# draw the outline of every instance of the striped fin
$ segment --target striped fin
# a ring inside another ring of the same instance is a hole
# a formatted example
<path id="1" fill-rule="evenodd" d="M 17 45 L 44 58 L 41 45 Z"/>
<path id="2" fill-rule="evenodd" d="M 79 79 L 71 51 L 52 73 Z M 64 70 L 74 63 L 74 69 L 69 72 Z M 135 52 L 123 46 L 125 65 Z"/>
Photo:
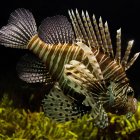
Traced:
<path id="1" fill-rule="evenodd" d="M 105 50 L 103 46 L 102 41 L 101 35 L 99 30 L 99 26 L 98 26 L 94 13 L 92 17 L 93 21 L 93 25 L 94 25 L 97 38 L 99 46 L 99 49 L 100 47 L 103 51 L 104 53 L 105 51 Z"/>
<path id="2" fill-rule="evenodd" d="M 109 54 L 107 43 L 106 37 L 105 34 L 105 30 L 103 24 L 102 18 L 100 16 L 99 21 L 99 27 L 102 40 L 103 47 L 105 52 L 108 54 Z"/>
<path id="3" fill-rule="evenodd" d="M 133 57 L 134 58 L 130 58 L 132 59 L 128 62 L 129 57 L 131 50 L 133 46 L 134 40 L 130 41 L 129 40 L 127 48 L 125 52 L 125 54 L 121 62 L 122 65 L 125 69 L 126 70 L 130 68 L 136 60 L 138 58 L 139 54 L 140 53 L 136 53 Z"/>
<path id="4" fill-rule="evenodd" d="M 0 44 L 5 45 L 3 46 L 15 48 L 27 49 L 27 45 L 32 36 L 34 36 L 37 32 L 36 24 L 34 18 L 32 14 L 29 10 L 23 9 L 18 9 L 11 13 L 11 14 L 7 25 L 2 27 L 0 31 Z"/>
<path id="5" fill-rule="evenodd" d="M 46 115 L 54 120 L 58 121 L 59 122 L 63 122 L 71 120 L 74 120 L 81 117 L 85 114 L 90 114 L 91 118 L 90 117 L 89 121 L 94 119 L 94 125 L 100 128 L 104 128 L 108 126 L 108 118 L 107 114 L 104 109 L 102 104 L 99 103 L 101 102 L 95 103 L 95 101 L 92 107 L 88 105 L 87 104 L 86 102 L 80 103 L 76 100 L 74 98 L 70 98 L 64 94 L 62 90 L 60 88 L 58 83 L 56 83 L 49 93 L 50 94 L 46 94 L 46 95 L 42 102 L 43 102 L 43 108 Z M 91 99 L 92 98 L 87 98 L 87 100 Z"/>
<path id="6" fill-rule="evenodd" d="M 108 120 L 108 116 L 102 104 L 99 103 L 101 102 L 97 102 L 95 105 L 94 110 L 92 110 L 90 115 L 91 115 L 92 118 L 94 118 L 94 123 L 95 121 L 94 125 L 99 128 L 103 129 L 107 127 L 109 123 Z"/>
<path id="7" fill-rule="evenodd" d="M 126 65 L 128 61 L 131 50 L 134 42 L 134 40 L 131 41 L 130 42 L 129 40 L 128 45 L 123 58 L 121 62 L 122 65 L 125 69 L 126 67 Z"/>
<path id="8" fill-rule="evenodd" d="M 92 23 L 88 13 L 87 10 L 85 13 L 82 11 L 81 17 L 77 9 L 76 10 L 75 14 L 72 9 L 71 11 L 69 10 L 68 12 L 70 16 L 74 29 L 76 36 L 76 38 L 80 38 L 81 35 L 81 39 L 85 41 L 88 46 L 92 48 L 101 48 L 103 51 L 111 56 L 113 56 L 113 51 L 111 41 L 109 30 L 106 22 L 105 27 L 104 26 L 101 17 L 99 20 L 99 25 L 98 25 L 95 17 L 93 14 L 93 23 Z"/>
<path id="9" fill-rule="evenodd" d="M 121 29 L 117 30 L 116 40 L 116 44 L 117 48 L 116 46 L 116 52 L 115 59 L 118 63 L 122 65 L 122 66 L 125 71 L 129 69 L 133 64 L 135 62 L 139 55 L 139 53 L 137 53 L 133 56 L 134 57 L 129 60 L 131 61 L 128 61 L 130 56 L 131 50 L 133 46 L 134 40 L 128 42 L 128 45 L 125 51 L 125 53 L 123 57 L 121 57 Z"/>
<path id="10" fill-rule="evenodd" d="M 87 113 L 91 110 L 91 107 L 87 107 L 81 104 L 76 104 L 78 103 L 74 100 L 65 95 L 61 89 L 60 88 L 58 83 L 56 83 L 49 93 L 50 94 L 46 94 L 45 98 L 43 100 L 43 105 L 44 111 L 46 115 L 54 120 L 61 122 L 69 121 L 70 120 L 74 120 L 81 117 L 82 116 Z"/>
<path id="11" fill-rule="evenodd" d="M 99 46 L 95 33 L 90 19 L 88 12 L 86 10 L 86 12 L 85 16 L 83 11 L 82 10 L 82 14 L 86 23 L 87 29 L 88 27 L 88 32 L 86 32 L 90 35 L 88 35 L 90 38 L 91 42 L 91 46 Z"/>
<path id="12" fill-rule="evenodd" d="M 38 35 L 45 43 L 50 44 L 55 44 L 62 43 L 60 44 L 67 43 L 73 43 L 75 39 L 74 40 L 74 35 L 71 24 L 70 23 L 66 17 L 64 16 L 56 15 L 58 16 L 50 17 L 46 18 L 41 24 L 39 27 Z"/>
<path id="13" fill-rule="evenodd" d="M 76 11 L 70 10 L 68 11 L 74 30 L 76 38 L 84 40 L 85 41 L 83 42 L 91 48 L 99 48 L 110 57 L 117 61 L 119 65 L 120 63 L 125 71 L 126 70 L 130 68 L 138 57 L 139 53 L 136 53 L 132 59 L 128 62 L 128 60 L 131 50 L 133 43 L 130 41 L 124 55 L 125 56 L 121 56 L 121 29 L 117 30 L 116 41 L 116 53 L 114 57 L 114 55 L 113 46 L 112 48 L 112 43 L 108 26 L 107 22 L 103 25 L 102 19 L 100 16 L 99 23 L 97 23 L 96 19 L 94 14 L 93 13 L 92 22 L 87 11 L 84 14 L 83 10 L 81 16 L 76 8 Z"/>
<path id="14" fill-rule="evenodd" d="M 84 38 L 79 25 L 77 22 L 77 20 L 73 11 L 72 12 L 68 11 L 70 18 L 71 19 L 74 30 L 76 37 L 76 39 L 80 40 L 78 39 L 84 39 Z"/>
<path id="15" fill-rule="evenodd" d="M 93 93 L 94 97 L 96 97 L 101 96 L 98 94 L 104 92 L 104 87 L 99 79 L 95 79 L 97 78 L 87 69 L 85 65 L 78 61 L 74 60 L 70 61 L 70 63 L 65 65 L 64 74 L 65 72 L 65 79 L 67 79 L 68 83 L 67 81 L 68 86 L 69 86 L 74 89 L 77 93 L 81 93 L 87 97 L 88 95 L 89 97 L 89 91 L 90 93 L 92 88 L 92 95 Z M 93 98 L 92 96 L 91 98 Z"/>
<path id="16" fill-rule="evenodd" d="M 101 71 L 99 63 L 98 64 L 97 60 L 92 51 L 88 46 L 81 42 L 77 42 L 76 44 L 82 48 L 80 49 L 83 49 L 85 53 L 85 54 L 88 58 L 91 65 L 93 69 L 93 73 L 95 74 L 97 79 L 101 81 L 103 81 L 104 78 L 103 77 L 102 71 Z"/>
<path id="17" fill-rule="evenodd" d="M 45 63 L 42 63 L 40 59 L 38 59 L 35 55 L 31 54 L 27 53 L 29 54 L 24 55 L 20 60 L 17 65 L 17 67 L 16 67 L 19 78 L 24 81 L 28 83 L 44 83 L 48 84 L 53 83 L 53 82 L 48 72 L 47 67 L 43 64 Z"/>
<path id="18" fill-rule="evenodd" d="M 104 27 L 105 25 L 105 30 L 104 28 L 105 32 L 106 38 L 108 48 L 109 54 L 112 58 L 114 58 L 114 54 L 112 46 L 112 43 L 109 30 L 108 25 L 108 23 L 106 21 Z"/>
<path id="19" fill-rule="evenodd" d="M 139 52 L 135 54 L 127 64 L 126 66 L 126 70 L 128 70 L 133 64 L 136 60 L 140 54 L 140 52 Z"/>
<path id="20" fill-rule="evenodd" d="M 121 29 L 119 29 L 118 31 L 117 29 L 116 42 L 116 53 L 115 57 L 116 61 L 120 64 L 121 58 Z"/>

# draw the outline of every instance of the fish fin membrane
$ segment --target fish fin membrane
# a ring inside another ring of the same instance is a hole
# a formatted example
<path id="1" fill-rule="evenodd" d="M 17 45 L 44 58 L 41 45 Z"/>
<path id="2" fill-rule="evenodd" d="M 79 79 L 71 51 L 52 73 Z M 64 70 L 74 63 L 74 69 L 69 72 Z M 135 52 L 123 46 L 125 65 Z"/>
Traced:
<path id="1" fill-rule="evenodd" d="M 42 40 L 48 44 L 55 44 L 62 43 L 60 44 L 67 43 L 73 43 L 74 39 L 74 33 L 72 29 L 72 27 L 70 23 L 66 17 L 64 16 L 59 15 L 52 17 L 48 17 L 43 21 L 39 27 L 38 34 L 38 35 Z"/>
<path id="2" fill-rule="evenodd" d="M 103 81 L 101 81 L 98 79 L 97 79 L 95 74 L 90 72 L 84 64 L 80 62 L 75 60 L 71 60 L 70 63 L 65 65 L 64 72 L 64 77 L 67 82 L 67 85 L 72 88 L 74 89 L 74 91 L 85 96 L 86 97 L 90 95 L 88 94 L 94 95 L 95 98 L 97 98 L 104 92 L 105 88 L 104 83 L 103 85 Z"/>
<path id="3" fill-rule="evenodd" d="M 33 35 L 37 34 L 37 29 L 35 20 L 31 12 L 28 10 L 21 8 L 22 9 L 18 9 L 11 13 L 9 20 L 7 25 L 2 27 L 0 30 L 0 44 L 4 45 L 6 47 L 16 48 L 27 49 L 27 45 L 32 36 L 35 36 Z"/>
<path id="4" fill-rule="evenodd" d="M 50 75 L 49 74 L 47 68 L 44 64 L 45 63 L 42 63 L 40 59 L 34 55 L 30 53 L 25 54 L 23 57 L 22 56 L 18 63 L 16 68 L 19 78 L 24 81 L 28 83 L 44 83 L 49 84 L 53 83 L 53 82 Z"/>
<path id="5" fill-rule="evenodd" d="M 81 50 L 82 48 L 85 53 L 89 61 L 92 68 L 93 68 L 93 72 L 91 72 L 95 74 L 97 79 L 102 80 L 104 79 L 103 74 L 101 70 L 100 66 L 96 58 L 91 49 L 92 48 L 90 48 L 85 44 L 81 42 L 77 42 L 76 44 L 81 47 Z"/>
<path id="6" fill-rule="evenodd" d="M 94 107 L 91 111 L 90 115 L 92 119 L 93 117 L 94 121 L 94 125 L 99 128 L 103 129 L 107 127 L 109 124 L 108 116 L 106 111 L 105 110 L 103 106 L 100 102 L 97 102 L 94 106 Z"/>
<path id="7" fill-rule="evenodd" d="M 133 64 L 135 62 L 139 55 L 139 53 L 134 54 L 134 55 L 131 59 L 130 56 L 131 50 L 133 46 L 133 40 L 129 41 L 128 44 L 127 48 L 126 48 L 124 56 L 122 56 L 121 49 L 122 51 L 121 38 L 121 29 L 117 30 L 116 39 L 116 51 L 113 50 L 112 40 L 111 38 L 109 29 L 108 24 L 107 22 L 103 23 L 101 16 L 99 19 L 99 23 L 96 19 L 95 15 L 93 13 L 92 19 L 89 15 L 87 11 L 86 12 L 82 11 L 81 15 L 76 8 L 76 11 L 70 10 L 68 12 L 69 16 L 71 20 L 76 38 L 77 39 L 83 40 L 85 44 L 92 48 L 100 49 L 101 50 L 111 58 L 112 58 L 120 64 L 122 64 L 121 65 L 125 71 L 129 69 Z"/>
<path id="8" fill-rule="evenodd" d="M 56 83 L 49 93 L 50 94 L 46 94 L 45 98 L 43 100 L 43 108 L 46 115 L 54 120 L 58 121 L 59 122 L 63 122 L 71 120 L 75 120 L 75 119 L 79 118 L 90 111 L 91 108 L 89 106 L 85 106 L 81 104 L 77 104 L 76 101 L 75 101 L 64 94 L 62 90 L 60 88 L 58 83 Z"/>

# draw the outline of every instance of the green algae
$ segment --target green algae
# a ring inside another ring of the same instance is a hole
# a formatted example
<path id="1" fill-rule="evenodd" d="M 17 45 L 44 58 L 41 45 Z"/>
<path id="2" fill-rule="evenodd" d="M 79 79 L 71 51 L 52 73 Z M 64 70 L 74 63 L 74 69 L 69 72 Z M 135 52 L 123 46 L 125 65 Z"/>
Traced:
<path id="1" fill-rule="evenodd" d="M 84 115 L 82 118 L 72 122 L 71 121 L 64 123 L 59 123 L 52 121 L 52 120 L 45 116 L 43 112 L 31 112 L 30 110 L 26 110 L 13 107 L 12 104 L 13 102 L 5 95 L 1 101 L 0 104 L 0 140 L 89 140 L 98 139 L 100 140 L 105 139 L 110 140 L 114 139 L 118 140 L 125 139 L 140 139 L 140 102 L 138 104 L 138 109 L 136 113 L 132 118 L 128 119 L 123 115 L 119 116 L 109 113 L 108 112 L 109 120 L 109 125 L 107 128 L 103 129 L 99 129 L 92 124 L 94 120 L 90 120 L 88 115 Z"/>

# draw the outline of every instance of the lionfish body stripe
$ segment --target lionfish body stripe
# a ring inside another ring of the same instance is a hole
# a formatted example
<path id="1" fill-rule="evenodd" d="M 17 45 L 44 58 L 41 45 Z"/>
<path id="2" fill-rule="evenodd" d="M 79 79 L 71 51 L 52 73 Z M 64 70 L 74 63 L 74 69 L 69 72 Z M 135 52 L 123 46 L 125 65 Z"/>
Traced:
<path id="1" fill-rule="evenodd" d="M 60 77 L 57 77 L 59 73 L 62 73 L 63 68 L 65 64 L 67 64 L 70 60 L 74 60 L 81 61 L 84 54 L 84 51 L 81 50 L 80 47 L 72 45 L 73 44 L 66 44 L 50 45 L 46 44 L 46 43 L 39 39 L 39 37 L 36 38 L 36 37 L 37 36 L 33 37 L 28 45 L 29 49 L 34 53 L 38 55 L 38 57 L 47 65 L 45 66 L 49 66 L 50 73 L 53 77 L 52 78 L 56 79 L 60 79 L 61 75 Z M 40 47 L 41 46 L 43 47 Z"/>
<path id="2" fill-rule="evenodd" d="M 70 44 L 47 45 L 46 43 L 39 39 L 39 37 L 36 37 L 37 35 L 33 37 L 28 45 L 29 49 L 34 53 L 38 55 L 38 57 L 47 65 L 45 66 L 49 66 L 50 74 L 54 80 L 59 79 L 63 79 L 61 78 L 63 71 L 63 66 L 69 62 L 71 60 L 73 60 L 82 61 L 84 56 L 84 51 L 78 46 Z M 105 78 L 112 80 L 121 79 L 119 80 L 125 79 L 126 81 L 126 75 L 124 71 L 121 66 L 116 63 L 118 62 L 112 61 L 111 61 L 109 57 L 105 55 L 104 60 L 101 61 L 100 66 L 100 67 Z M 96 53 L 97 62 L 99 58 L 100 60 L 101 55 L 99 52 L 97 55 Z M 85 65 L 89 66 L 89 70 L 92 71 L 92 70 L 91 66 L 88 65 L 86 65 L 90 63 L 88 62 L 87 61 Z M 60 83 L 63 83 L 63 81 L 60 81 Z M 119 77 L 120 75 L 121 73 L 121 77 Z M 119 78 L 116 77 L 118 76 Z"/>
<path id="3" fill-rule="evenodd" d="M 116 41 L 116 53 L 114 53 L 107 21 L 104 25 L 101 16 L 98 24 L 94 15 L 91 20 L 87 10 L 85 14 L 83 10 L 81 16 L 76 8 L 76 13 L 72 10 L 68 12 L 71 20 L 71 24 L 65 16 L 59 16 L 49 17 L 44 20 L 39 27 L 38 32 L 34 18 L 31 12 L 25 9 L 16 9 L 11 15 L 7 25 L 1 28 L 0 33 L 0 44 L 8 47 L 25 49 L 29 49 L 33 54 L 27 54 L 21 58 L 17 66 L 18 75 L 23 80 L 29 83 L 36 83 L 38 82 L 44 84 L 51 83 L 53 86 L 51 90 L 46 95 L 43 101 L 43 107 L 46 115 L 58 121 L 62 122 L 75 119 L 80 117 L 87 113 L 94 119 L 95 125 L 101 128 L 107 127 L 108 123 L 107 111 L 115 113 L 123 114 L 136 111 L 137 105 L 136 99 L 133 96 L 133 90 L 129 84 L 129 81 L 126 75 L 126 70 L 130 68 L 138 57 L 139 53 L 136 53 L 129 61 L 129 56 L 133 45 L 133 41 L 130 41 L 123 57 L 121 55 L 121 30 L 117 30 Z M 127 95 L 132 92 L 132 97 Z"/>

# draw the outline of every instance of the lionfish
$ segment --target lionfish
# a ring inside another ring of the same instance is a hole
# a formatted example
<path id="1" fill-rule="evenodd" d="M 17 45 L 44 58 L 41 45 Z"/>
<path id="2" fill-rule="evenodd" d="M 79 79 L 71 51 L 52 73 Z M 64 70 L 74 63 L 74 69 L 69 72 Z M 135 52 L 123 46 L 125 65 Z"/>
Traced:
<path id="1" fill-rule="evenodd" d="M 126 75 L 126 71 L 130 68 L 140 53 L 136 53 L 129 61 L 129 57 L 133 43 L 133 40 L 129 41 L 124 56 L 121 58 L 121 29 L 117 30 L 116 41 L 116 53 L 113 51 L 110 34 L 107 22 L 104 25 L 100 17 L 98 25 L 94 14 L 91 20 L 87 11 L 80 15 L 76 9 L 76 13 L 72 10 L 68 12 L 71 20 L 71 24 L 65 16 L 59 15 L 52 17 L 48 17 L 42 22 L 37 31 L 35 20 L 31 12 L 25 9 L 17 9 L 11 14 L 7 25 L 1 28 L 0 33 L 0 43 L 6 47 L 25 49 L 29 49 L 33 53 L 32 55 L 28 54 L 24 56 L 19 62 L 17 66 L 19 77 L 23 80 L 29 83 L 53 83 L 53 86 L 49 93 L 46 94 L 43 100 L 43 107 L 46 115 L 55 120 L 62 122 L 70 120 L 74 120 L 88 113 L 93 120 L 95 125 L 101 128 L 108 126 L 108 119 L 107 112 L 110 112 L 120 114 L 131 114 L 135 112 L 137 108 L 137 101 L 134 97 L 134 92 L 129 83 L 129 80 Z"/>

